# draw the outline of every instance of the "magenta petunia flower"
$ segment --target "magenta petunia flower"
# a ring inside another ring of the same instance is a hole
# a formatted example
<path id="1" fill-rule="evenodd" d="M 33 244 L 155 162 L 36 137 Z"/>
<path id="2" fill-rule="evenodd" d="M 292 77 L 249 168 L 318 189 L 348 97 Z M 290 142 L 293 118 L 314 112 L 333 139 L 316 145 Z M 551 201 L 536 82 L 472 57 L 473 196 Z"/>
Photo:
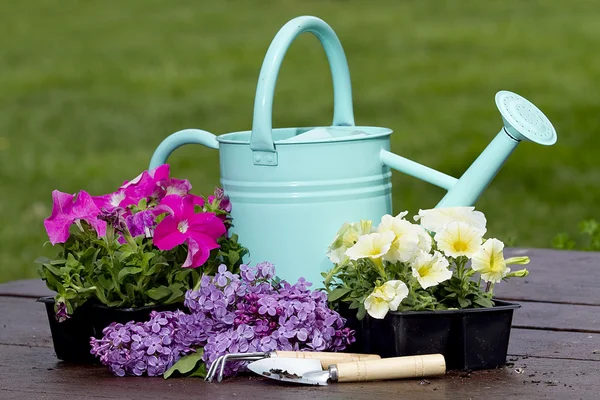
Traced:
<path id="1" fill-rule="evenodd" d="M 93 199 L 94 202 L 98 208 L 106 210 L 110 212 L 118 207 L 125 208 L 131 204 L 135 204 L 132 198 L 127 198 L 127 196 L 124 189 L 119 189 L 118 191 L 104 195 L 98 196 L 94 196 Z"/>
<path id="2" fill-rule="evenodd" d="M 182 197 L 188 195 L 192 187 L 188 180 L 181 180 L 172 178 L 168 178 L 157 182 L 158 190 L 158 199 L 161 199 L 167 195 L 176 194 Z"/>
<path id="3" fill-rule="evenodd" d="M 222 188 L 216 187 L 213 195 L 207 197 L 208 203 L 213 203 L 216 199 L 218 202 L 218 208 L 228 213 L 231 212 L 232 207 L 230 200 L 228 196 L 224 194 L 224 190 Z"/>
<path id="4" fill-rule="evenodd" d="M 154 233 L 154 244 L 161 250 L 169 250 L 186 242 L 188 246 L 188 256 L 182 267 L 190 267 L 195 268 L 204 264 L 209 257 L 211 250 L 219 247 L 217 239 L 226 233 L 226 228 L 222 221 L 212 213 L 195 213 L 195 206 L 202 200 L 197 196 L 187 196 L 183 197 L 173 194 L 164 197 L 156 210 L 170 213 L 157 226 Z"/>
<path id="5" fill-rule="evenodd" d="M 171 181 L 169 178 L 169 172 L 170 168 L 168 164 L 164 164 L 152 170 L 143 172 L 135 178 L 130 181 L 126 181 L 116 192 L 94 197 L 94 202 L 100 209 L 104 209 L 110 211 L 117 207 L 126 208 L 131 205 L 136 205 L 144 198 L 157 195 L 161 188 L 160 182 L 167 181 Z"/>
<path id="6" fill-rule="evenodd" d="M 72 224 L 77 222 L 83 220 L 90 224 L 96 231 L 99 236 L 106 236 L 106 222 L 97 218 L 100 210 L 94 201 L 91 195 L 84 191 L 80 191 L 75 200 L 73 195 L 54 190 L 52 194 L 53 200 L 53 207 L 51 216 L 44 220 L 44 225 L 48 234 L 50 242 L 53 244 L 66 242 L 69 236 L 69 229 Z"/>

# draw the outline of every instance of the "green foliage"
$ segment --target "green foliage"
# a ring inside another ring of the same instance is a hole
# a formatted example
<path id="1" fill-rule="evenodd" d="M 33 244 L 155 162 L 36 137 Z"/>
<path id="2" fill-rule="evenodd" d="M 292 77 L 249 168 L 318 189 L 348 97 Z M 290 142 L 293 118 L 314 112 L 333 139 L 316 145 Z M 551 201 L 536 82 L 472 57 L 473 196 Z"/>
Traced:
<path id="1" fill-rule="evenodd" d="M 435 286 L 423 290 L 411 271 L 410 263 L 391 263 L 383 262 L 383 269 L 370 259 L 365 258 L 336 265 L 333 269 L 323 274 L 325 290 L 328 294 L 328 301 L 334 305 L 341 302 L 349 303 L 349 309 L 357 309 L 357 318 L 362 319 L 365 315 L 364 301 L 373 291 L 377 287 L 390 280 L 399 280 L 405 283 L 409 290 L 409 294 L 401 303 L 397 311 L 430 311 L 452 309 L 492 307 L 493 285 L 482 286 L 480 279 L 478 282 L 471 280 L 476 271 L 466 267 L 468 258 L 463 256 L 456 259 L 450 258 L 450 268 L 453 273 L 452 278 Z"/>
<path id="2" fill-rule="evenodd" d="M 170 377 L 175 373 L 186 377 L 193 376 L 202 378 L 206 377 L 206 364 L 202 360 L 203 353 L 203 349 L 201 348 L 194 353 L 185 356 L 180 359 L 163 374 L 164 379 L 168 379 Z"/>
<path id="3" fill-rule="evenodd" d="M 579 236 L 577 239 L 573 239 L 572 236 L 566 233 L 562 233 L 553 238 L 552 247 L 556 249 L 570 250 L 571 249 L 587 251 L 600 251 L 600 224 L 594 219 L 588 219 L 582 221 L 578 224 Z"/>
<path id="4" fill-rule="evenodd" d="M 127 238 L 127 243 L 121 245 L 109 223 L 106 237 L 98 238 L 95 231 L 82 222 L 83 231 L 74 229 L 66 243 L 59 245 L 61 250 L 54 259 L 40 258 L 35 261 L 40 264 L 39 273 L 49 288 L 57 293 L 55 300 L 66 303 L 69 314 L 88 301 L 105 304 L 110 307 L 135 307 L 158 304 L 182 303 L 186 292 L 197 284 L 202 273 L 214 274 L 220 264 L 224 264 L 232 271 L 237 272 L 241 263 L 241 259 L 247 250 L 237 242 L 237 236 L 233 234 L 230 238 L 222 237 L 217 241 L 222 248 L 212 250 L 210 257 L 205 266 L 197 268 L 180 268 L 187 256 L 187 248 L 182 245 L 168 251 L 162 251 L 153 246 L 152 240 L 141 236 Z"/>

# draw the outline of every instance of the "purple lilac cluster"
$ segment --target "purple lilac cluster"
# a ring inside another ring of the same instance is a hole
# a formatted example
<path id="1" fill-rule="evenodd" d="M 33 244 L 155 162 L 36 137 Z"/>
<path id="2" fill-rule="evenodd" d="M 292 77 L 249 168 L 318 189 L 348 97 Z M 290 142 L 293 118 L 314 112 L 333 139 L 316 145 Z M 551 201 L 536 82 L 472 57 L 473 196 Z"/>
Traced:
<path id="1" fill-rule="evenodd" d="M 338 313 L 328 308 L 326 293 L 319 291 L 312 291 L 308 288 L 311 284 L 301 278 L 296 284 L 292 285 L 284 281 L 278 282 L 274 280 L 274 267 L 269 263 L 261 263 L 254 266 L 242 265 L 240 275 L 233 274 L 222 265 L 214 277 L 203 275 L 198 289 L 187 291 L 185 304 L 191 313 L 154 313 L 151 320 L 142 324 L 112 325 L 105 330 L 103 340 L 92 340 L 93 353 L 117 375 L 130 374 L 139 375 L 146 371 L 150 375 L 160 374 L 184 355 L 199 347 L 204 347 L 203 360 L 208 368 L 219 356 L 230 353 L 281 350 L 342 351 L 354 341 L 354 331 L 344 327 L 345 321 Z M 227 363 L 225 375 L 233 375 L 244 367 L 245 363 Z M 138 340 L 134 349 L 133 332 L 147 332 L 141 346 Z M 147 327 L 156 327 L 156 319 L 169 321 L 164 330 L 155 331 Z M 155 355 L 155 349 L 148 346 L 154 342 L 162 344 L 160 355 Z M 121 337 L 129 338 L 126 343 Z M 149 357 L 153 356 L 151 365 Z"/>
<path id="2" fill-rule="evenodd" d="M 181 311 L 170 312 L 159 312 L 153 311 L 150 315 L 150 320 L 142 323 L 129 322 L 125 324 L 113 323 L 103 330 L 104 335 L 102 339 L 91 338 L 92 354 L 98 356 L 101 362 L 109 367 L 112 373 L 118 376 L 132 375 L 141 376 L 146 372 L 148 376 L 157 376 L 162 374 L 181 357 L 194 351 L 186 340 L 180 340 L 188 337 L 190 333 L 188 329 L 192 327 L 181 323 L 182 319 L 186 314 Z"/>

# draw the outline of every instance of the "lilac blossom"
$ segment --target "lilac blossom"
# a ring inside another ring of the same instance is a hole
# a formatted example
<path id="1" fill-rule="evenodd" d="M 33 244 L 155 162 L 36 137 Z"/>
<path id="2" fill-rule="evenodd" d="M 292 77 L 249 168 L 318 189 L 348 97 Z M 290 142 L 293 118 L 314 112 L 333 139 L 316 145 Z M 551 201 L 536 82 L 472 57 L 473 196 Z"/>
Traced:
<path id="1" fill-rule="evenodd" d="M 220 356 L 228 353 L 282 350 L 341 351 L 354 341 L 354 331 L 344 327 L 345 321 L 338 313 L 328 308 L 327 296 L 323 291 L 310 291 L 311 284 L 303 279 L 292 285 L 284 281 L 278 282 L 273 280 L 274 268 L 271 263 L 260 263 L 255 266 L 242 265 L 240 275 L 233 274 L 221 264 L 215 277 L 203 275 L 197 289 L 186 292 L 185 304 L 190 312 L 153 312 L 149 321 L 143 323 L 113 324 L 105 329 L 103 339 L 92 339 L 92 351 L 117 376 L 146 374 L 153 376 L 161 374 L 183 356 L 192 352 L 197 348 L 204 347 L 203 360 L 208 367 Z M 245 362 L 234 362 L 226 364 L 225 375 L 232 375 L 245 368 Z"/>

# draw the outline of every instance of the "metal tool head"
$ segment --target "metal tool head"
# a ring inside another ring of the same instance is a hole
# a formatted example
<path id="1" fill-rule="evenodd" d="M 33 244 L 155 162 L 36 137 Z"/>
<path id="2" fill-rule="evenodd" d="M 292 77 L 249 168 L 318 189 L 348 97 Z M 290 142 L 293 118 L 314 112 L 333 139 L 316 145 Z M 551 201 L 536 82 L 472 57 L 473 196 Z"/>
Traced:
<path id="1" fill-rule="evenodd" d="M 555 129 L 547 117 L 534 105 L 526 99 L 512 92 L 503 90 L 498 92 L 495 97 L 496 104 L 502 116 L 507 133 L 516 140 L 526 140 L 545 145 L 552 145 L 557 141 L 557 137 Z"/>
<path id="2" fill-rule="evenodd" d="M 255 361 L 270 356 L 270 352 L 256 352 L 252 353 L 233 353 L 224 355 L 217 358 L 211 365 L 209 369 L 205 378 L 205 381 L 212 382 L 216 376 L 217 378 L 217 382 L 221 382 L 223 378 L 225 366 L 228 361 Z"/>
<path id="3" fill-rule="evenodd" d="M 267 358 L 256 361 L 248 365 L 248 369 L 258 374 L 271 379 L 299 384 L 318 385 L 328 385 L 329 375 L 329 370 L 322 370 L 321 363 L 318 359 L 307 359 L 281 358 Z"/>

